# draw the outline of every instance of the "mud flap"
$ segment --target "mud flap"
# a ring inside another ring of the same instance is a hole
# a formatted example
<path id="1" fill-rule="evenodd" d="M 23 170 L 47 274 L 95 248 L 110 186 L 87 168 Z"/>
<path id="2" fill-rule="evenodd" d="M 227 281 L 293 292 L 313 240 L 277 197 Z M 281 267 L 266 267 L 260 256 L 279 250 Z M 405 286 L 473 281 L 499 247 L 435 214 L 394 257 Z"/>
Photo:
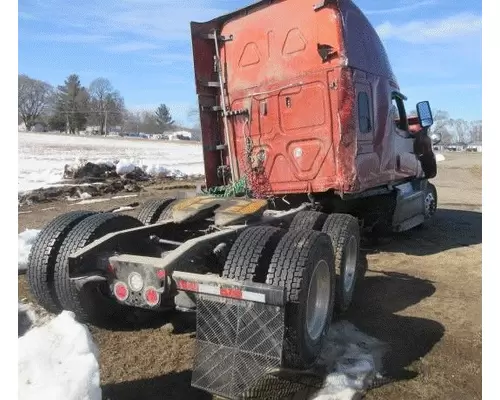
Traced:
<path id="1" fill-rule="evenodd" d="M 233 299 L 210 295 L 197 294 L 197 319 L 196 346 L 192 378 L 192 386 L 225 398 L 232 399 L 257 398 L 259 391 L 266 387 L 273 374 L 280 370 L 285 329 L 285 307 L 239 299 Z"/>

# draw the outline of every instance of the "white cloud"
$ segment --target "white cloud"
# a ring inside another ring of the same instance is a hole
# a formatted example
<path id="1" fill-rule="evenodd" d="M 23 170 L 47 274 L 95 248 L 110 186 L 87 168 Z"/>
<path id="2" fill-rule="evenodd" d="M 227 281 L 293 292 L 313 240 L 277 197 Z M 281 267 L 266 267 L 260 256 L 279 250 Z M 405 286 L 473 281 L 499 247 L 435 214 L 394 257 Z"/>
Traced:
<path id="1" fill-rule="evenodd" d="M 142 1 L 134 0 L 109 0 L 105 2 L 98 0 L 87 0 L 84 4 L 80 2 L 69 2 L 65 0 L 44 0 L 44 2 L 38 2 L 34 8 L 40 15 L 40 19 L 50 23 L 67 26 L 85 26 L 88 33 L 101 32 L 120 33 L 127 34 L 127 39 L 132 40 L 157 39 L 169 41 L 189 40 L 190 28 L 189 21 L 207 21 L 228 11 L 217 7 L 212 0 L 197 0 L 195 4 L 173 0 L 146 0 Z"/>
<path id="2" fill-rule="evenodd" d="M 382 9 L 365 10 L 363 11 L 365 15 L 387 14 L 405 12 L 413 10 L 431 5 L 436 4 L 436 0 L 425 0 L 397 7 Z"/>
<path id="3" fill-rule="evenodd" d="M 403 24 L 393 24 L 390 22 L 386 22 L 376 27 L 377 32 L 382 39 L 394 39 L 412 43 L 425 43 L 444 42 L 477 33 L 481 31 L 482 20 L 480 16 L 468 13 L 461 13 L 441 19 L 430 20 L 426 21 L 414 21 Z"/>
<path id="4" fill-rule="evenodd" d="M 137 51 L 146 50 L 158 49 L 160 46 L 157 45 L 152 43 L 147 42 L 135 41 L 130 41 L 132 42 L 127 42 L 119 44 L 114 46 L 108 47 L 108 50 L 115 52 L 133 52 Z"/>

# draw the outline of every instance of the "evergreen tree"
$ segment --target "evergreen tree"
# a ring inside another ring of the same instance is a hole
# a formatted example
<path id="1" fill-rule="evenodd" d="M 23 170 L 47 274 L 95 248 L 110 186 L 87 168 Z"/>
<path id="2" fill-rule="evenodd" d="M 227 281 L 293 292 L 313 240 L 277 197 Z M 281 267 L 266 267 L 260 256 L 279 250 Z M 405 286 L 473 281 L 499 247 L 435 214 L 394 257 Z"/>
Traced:
<path id="1" fill-rule="evenodd" d="M 173 125 L 174 125 L 174 121 L 171 116 L 169 108 L 164 104 L 161 104 L 157 109 L 155 113 L 156 121 L 158 125 L 162 131 L 172 129 Z"/>
<path id="2" fill-rule="evenodd" d="M 70 134 L 74 134 L 78 131 L 84 129 L 87 121 L 89 102 L 89 96 L 87 91 L 81 84 L 78 75 L 72 74 L 65 80 L 65 84 L 58 87 L 55 115 L 53 117 L 52 122 L 57 122 L 63 119 L 65 120 L 65 124 L 66 132 Z"/>

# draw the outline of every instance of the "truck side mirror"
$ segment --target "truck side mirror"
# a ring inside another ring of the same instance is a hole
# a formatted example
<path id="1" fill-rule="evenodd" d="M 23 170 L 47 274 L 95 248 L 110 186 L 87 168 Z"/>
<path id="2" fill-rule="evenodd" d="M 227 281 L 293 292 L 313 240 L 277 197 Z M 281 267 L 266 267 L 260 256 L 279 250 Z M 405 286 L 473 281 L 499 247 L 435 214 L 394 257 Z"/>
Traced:
<path id="1" fill-rule="evenodd" d="M 422 128 L 426 128 L 430 127 L 433 123 L 433 118 L 429 102 L 427 101 L 424 101 L 417 103 L 417 107 L 416 105 L 420 126 L 421 124 Z"/>

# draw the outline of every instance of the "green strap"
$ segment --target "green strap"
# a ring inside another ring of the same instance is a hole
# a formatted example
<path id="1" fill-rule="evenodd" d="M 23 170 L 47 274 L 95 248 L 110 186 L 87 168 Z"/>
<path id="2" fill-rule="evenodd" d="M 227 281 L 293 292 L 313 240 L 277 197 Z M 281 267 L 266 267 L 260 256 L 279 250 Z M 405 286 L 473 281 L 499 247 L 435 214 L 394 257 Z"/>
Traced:
<path id="1" fill-rule="evenodd" d="M 244 196 L 249 194 L 246 182 L 246 176 L 237 181 L 228 185 L 223 186 L 219 186 L 213 187 L 203 191 L 204 195 L 209 195 L 217 197 L 239 197 Z"/>

